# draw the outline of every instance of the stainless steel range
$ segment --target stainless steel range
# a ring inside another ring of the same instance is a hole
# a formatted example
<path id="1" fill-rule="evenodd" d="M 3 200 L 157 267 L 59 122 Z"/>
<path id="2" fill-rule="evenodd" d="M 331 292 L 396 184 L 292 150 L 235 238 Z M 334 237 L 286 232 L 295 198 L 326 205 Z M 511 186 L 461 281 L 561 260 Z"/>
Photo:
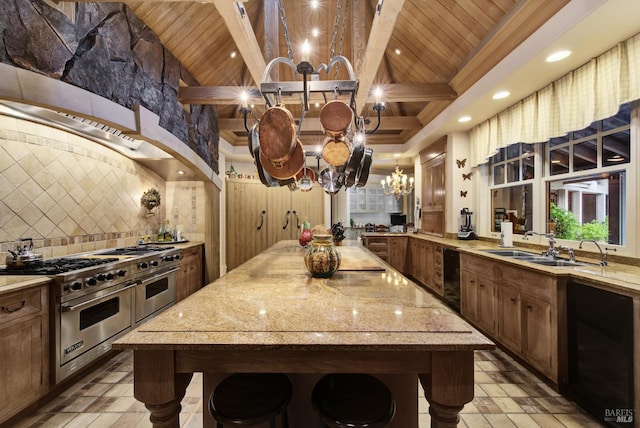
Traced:
<path id="1" fill-rule="evenodd" d="M 53 315 L 53 342 L 55 383 L 59 382 L 93 361 L 110 350 L 113 341 L 158 313 L 175 302 L 175 282 L 180 250 L 171 247 L 149 246 L 137 246 L 45 260 L 40 264 L 19 270 L 6 268 L 0 270 L 0 274 L 24 275 L 29 274 L 50 276 L 54 283 L 52 293 Z"/>

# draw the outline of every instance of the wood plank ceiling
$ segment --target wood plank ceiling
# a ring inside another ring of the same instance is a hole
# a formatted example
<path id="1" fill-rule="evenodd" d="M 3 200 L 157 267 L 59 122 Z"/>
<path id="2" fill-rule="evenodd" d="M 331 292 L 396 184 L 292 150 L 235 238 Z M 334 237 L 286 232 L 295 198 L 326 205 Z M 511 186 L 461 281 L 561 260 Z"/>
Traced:
<path id="1" fill-rule="evenodd" d="M 308 38 L 312 48 L 309 62 L 315 65 L 330 62 L 331 40 L 335 36 L 335 53 L 345 55 L 353 64 L 360 87 L 357 100 L 357 110 L 371 120 L 370 126 L 375 126 L 371 90 L 379 84 L 384 90 L 383 100 L 386 105 L 379 130 L 368 137 L 368 144 L 401 144 L 406 142 L 569 1 L 561 0 L 320 0 L 318 8 L 314 10 L 311 0 L 284 0 L 283 4 L 286 27 L 291 44 L 294 61 L 299 63 L 301 43 Z M 185 104 L 209 103 L 217 105 L 221 137 L 235 146 L 246 146 L 247 136 L 240 111 L 240 93 L 242 88 L 259 88 L 265 64 L 275 57 L 288 57 L 284 27 L 278 0 L 250 0 L 238 3 L 228 0 L 166 2 L 157 0 L 126 3 L 159 37 L 163 43 L 200 83 L 201 87 L 183 88 L 179 96 Z M 320 144 L 323 138 L 318 119 L 319 109 L 313 101 L 304 121 L 301 139 L 303 144 Z M 270 76 L 273 81 L 291 81 L 297 79 L 290 67 L 280 66 Z M 266 106 L 258 94 L 249 101 L 254 104 L 253 114 L 259 118 Z M 300 113 L 299 97 L 284 100 L 297 118 Z M 320 79 L 335 79 L 334 68 L 328 74 L 320 73 Z M 345 67 L 341 67 L 337 79 L 348 79 Z M 320 32 L 316 38 L 312 33 L 313 27 Z M 336 26 L 336 12 L 341 13 Z"/>

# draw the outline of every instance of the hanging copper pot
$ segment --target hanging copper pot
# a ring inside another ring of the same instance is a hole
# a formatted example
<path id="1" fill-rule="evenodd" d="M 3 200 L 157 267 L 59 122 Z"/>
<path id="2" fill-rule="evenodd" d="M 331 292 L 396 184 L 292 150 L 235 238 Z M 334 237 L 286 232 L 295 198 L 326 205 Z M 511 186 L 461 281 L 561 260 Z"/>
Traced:
<path id="1" fill-rule="evenodd" d="M 332 136 L 325 138 L 324 143 L 323 142 L 322 155 L 323 159 L 330 165 L 336 167 L 342 167 L 348 161 L 350 154 L 350 148 L 344 136 Z"/>
<path id="2" fill-rule="evenodd" d="M 276 162 L 268 158 L 262 149 L 262 143 L 260 147 L 259 160 L 266 172 L 273 177 L 279 180 L 286 180 L 294 177 L 302 168 L 304 164 L 304 150 L 302 145 L 297 139 L 295 149 L 288 160 Z"/>
<path id="3" fill-rule="evenodd" d="M 262 154 L 268 159 L 274 162 L 283 162 L 288 160 L 296 149 L 296 128 L 294 119 L 290 111 L 281 105 L 277 105 L 266 110 L 262 116 L 259 129 L 259 140 Z"/>
<path id="4" fill-rule="evenodd" d="M 332 100 L 325 104 L 321 109 L 319 119 L 325 133 L 329 136 L 344 136 L 348 131 L 353 120 L 353 111 L 346 102 L 339 100 Z"/>
<path id="5" fill-rule="evenodd" d="M 263 169 L 262 165 L 259 159 L 260 150 L 259 147 L 255 147 L 253 154 L 254 160 L 255 165 L 258 172 L 259 179 L 265 186 L 270 187 L 276 187 L 280 186 L 280 183 Z"/>

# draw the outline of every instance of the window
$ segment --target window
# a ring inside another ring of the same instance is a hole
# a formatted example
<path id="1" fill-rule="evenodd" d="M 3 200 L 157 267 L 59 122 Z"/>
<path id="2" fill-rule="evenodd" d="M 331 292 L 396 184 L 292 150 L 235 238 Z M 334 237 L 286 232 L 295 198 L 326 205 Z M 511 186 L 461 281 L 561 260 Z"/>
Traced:
<path id="1" fill-rule="evenodd" d="M 547 232 L 554 231 L 558 238 L 571 240 L 594 239 L 613 244 L 623 245 L 625 241 L 626 207 L 626 172 L 624 165 L 629 164 L 631 140 L 630 130 L 631 104 L 623 104 L 615 116 L 596 122 L 581 130 L 570 132 L 562 137 L 551 139 L 546 145 L 548 172 L 551 180 L 547 181 Z"/>
<path id="2" fill-rule="evenodd" d="M 493 184 L 491 201 L 493 214 L 492 231 L 499 232 L 501 221 L 511 221 L 513 225 L 513 233 L 522 234 L 531 229 L 533 212 L 532 201 L 532 181 L 535 176 L 535 156 L 533 144 L 517 143 L 501 149 L 497 154 L 492 157 L 491 166 Z"/>

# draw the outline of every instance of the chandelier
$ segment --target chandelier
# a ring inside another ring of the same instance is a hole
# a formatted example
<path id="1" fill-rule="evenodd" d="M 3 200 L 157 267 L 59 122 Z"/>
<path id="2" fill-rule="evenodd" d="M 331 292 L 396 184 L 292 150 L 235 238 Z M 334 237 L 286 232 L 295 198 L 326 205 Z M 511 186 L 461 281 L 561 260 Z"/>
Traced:
<path id="1" fill-rule="evenodd" d="M 404 195 L 409 194 L 413 188 L 414 178 L 408 178 L 398 166 L 398 162 L 396 161 L 395 171 L 390 175 L 380 181 L 385 195 L 393 195 L 397 199 Z"/>

